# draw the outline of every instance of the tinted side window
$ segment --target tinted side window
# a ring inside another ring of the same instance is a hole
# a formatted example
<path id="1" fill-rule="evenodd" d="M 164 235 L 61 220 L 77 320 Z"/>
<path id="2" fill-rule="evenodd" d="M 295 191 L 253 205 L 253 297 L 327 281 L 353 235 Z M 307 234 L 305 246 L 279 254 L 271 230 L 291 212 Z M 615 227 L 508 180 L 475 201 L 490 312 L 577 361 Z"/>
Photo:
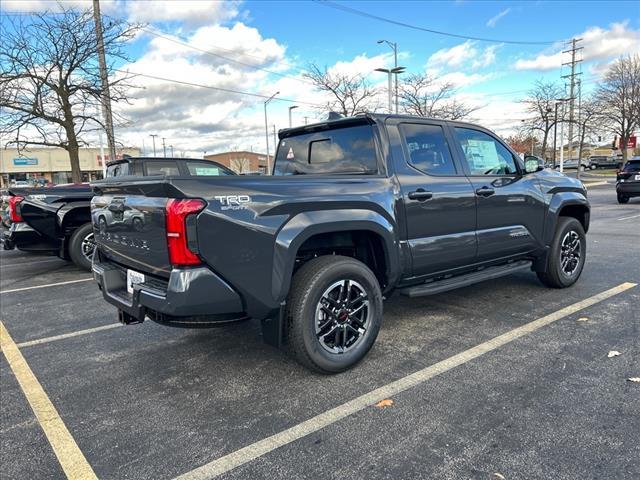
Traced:
<path id="1" fill-rule="evenodd" d="M 154 160 L 152 161 L 146 161 L 146 170 L 148 176 L 160 175 L 175 176 L 180 176 L 178 165 L 175 161 L 165 160 Z"/>
<path id="2" fill-rule="evenodd" d="M 413 124 L 401 124 L 400 129 L 404 138 L 406 146 L 410 156 L 409 161 L 412 166 L 425 173 L 432 175 L 455 175 L 456 171 L 445 135 L 442 127 L 437 125 Z"/>
<path id="3" fill-rule="evenodd" d="M 513 156 L 510 151 L 499 142 L 489 135 L 481 131 L 459 127 L 455 127 L 456 133 L 470 171 L 471 175 L 507 175 L 516 174 L 517 170 Z"/>
<path id="4" fill-rule="evenodd" d="M 221 168 L 217 165 L 209 162 L 187 162 L 186 164 L 190 175 L 195 176 L 211 176 L 230 175 L 231 173 L 225 169 Z"/>
<path id="5" fill-rule="evenodd" d="M 626 172 L 640 172 L 640 162 L 632 161 L 634 162 L 628 162 L 625 166 L 623 170 Z"/>
<path id="6" fill-rule="evenodd" d="M 374 145 L 372 125 L 358 125 L 324 131 L 298 135 L 283 139 L 279 144 L 276 156 L 274 175 L 317 174 L 347 173 L 374 174 L 378 172 L 376 151 Z"/>

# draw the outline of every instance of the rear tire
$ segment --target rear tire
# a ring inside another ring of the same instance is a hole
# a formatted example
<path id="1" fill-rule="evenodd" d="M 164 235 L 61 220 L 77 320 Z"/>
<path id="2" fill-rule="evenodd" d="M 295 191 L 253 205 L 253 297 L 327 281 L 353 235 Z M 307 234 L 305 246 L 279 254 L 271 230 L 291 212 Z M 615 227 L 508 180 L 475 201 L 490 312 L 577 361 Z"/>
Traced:
<path id="1" fill-rule="evenodd" d="M 75 265 L 84 270 L 90 271 L 91 269 L 93 250 L 95 246 L 93 227 L 91 223 L 86 223 L 75 230 L 70 238 L 68 250 L 71 259 Z"/>
<path id="2" fill-rule="evenodd" d="M 630 198 L 619 194 L 617 196 L 617 200 L 619 204 L 624 204 L 628 203 L 629 199 Z"/>
<path id="3" fill-rule="evenodd" d="M 556 288 L 565 288 L 574 284 L 580 276 L 586 260 L 586 236 L 581 223 L 573 217 L 560 217 L 547 259 L 546 271 L 537 273 L 538 277 L 542 283 L 549 287 Z"/>
<path id="4" fill-rule="evenodd" d="M 303 265 L 294 275 L 286 309 L 286 340 L 289 351 L 299 363 L 312 370 L 326 374 L 342 372 L 357 364 L 368 352 L 376 340 L 382 322 L 382 295 L 377 278 L 364 263 L 349 257 L 329 255 L 316 258 Z"/>

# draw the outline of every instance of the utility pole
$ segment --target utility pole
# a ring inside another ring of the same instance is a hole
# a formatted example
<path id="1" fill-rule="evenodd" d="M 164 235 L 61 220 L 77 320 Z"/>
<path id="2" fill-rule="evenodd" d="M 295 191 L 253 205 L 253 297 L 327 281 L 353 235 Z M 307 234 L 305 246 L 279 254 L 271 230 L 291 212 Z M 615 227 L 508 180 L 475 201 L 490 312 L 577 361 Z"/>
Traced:
<path id="1" fill-rule="evenodd" d="M 151 138 L 152 136 L 153 144 L 153 157 L 156 157 L 156 153 L 155 138 L 155 137 L 159 136 L 156 134 L 150 134 Z"/>
<path id="2" fill-rule="evenodd" d="M 269 150 L 269 137 L 268 126 L 267 107 L 268 103 L 272 101 L 274 97 L 280 93 L 279 91 L 275 93 L 264 102 L 264 107 L 265 129 L 266 150 L 267 160 L 267 174 L 270 175 L 271 173 L 271 164 Z"/>
<path id="3" fill-rule="evenodd" d="M 273 132 L 274 150 L 274 159 L 277 152 L 277 142 L 276 127 L 274 123 L 273 128 Z"/>
<path id="4" fill-rule="evenodd" d="M 169 147 L 171 150 L 171 157 L 174 158 L 174 149 L 173 145 L 169 145 Z"/>
<path id="5" fill-rule="evenodd" d="M 104 120 L 108 146 L 110 154 L 110 161 L 116 160 L 116 151 L 113 122 L 110 99 L 110 95 L 105 55 L 101 16 L 100 9 L 99 0 L 93 0 L 93 13 L 96 32 L 97 46 L 101 80 L 102 88 L 101 94 L 103 115 Z"/>
<path id="6" fill-rule="evenodd" d="M 569 111 L 568 152 L 569 160 L 571 160 L 573 151 L 573 131 L 574 117 L 575 99 L 576 77 L 582 74 L 580 73 L 576 73 L 576 65 L 583 60 L 576 58 L 576 53 L 584 47 L 577 47 L 577 43 L 581 41 L 581 38 L 575 38 L 571 40 L 571 48 L 562 52 L 563 53 L 571 53 L 571 61 L 563 64 L 564 65 L 569 65 L 571 69 L 571 73 L 562 77 L 563 78 L 569 78 L 570 85 L 569 102 Z M 581 159 L 578 159 L 576 178 L 580 179 L 580 175 Z"/>
<path id="7" fill-rule="evenodd" d="M 308 123 L 308 118 L 310 117 L 306 116 L 304 118 L 304 124 L 307 125 Z"/>
<path id="8" fill-rule="evenodd" d="M 165 137 L 162 137 L 163 153 L 164 158 L 166 158 L 166 152 Z"/>

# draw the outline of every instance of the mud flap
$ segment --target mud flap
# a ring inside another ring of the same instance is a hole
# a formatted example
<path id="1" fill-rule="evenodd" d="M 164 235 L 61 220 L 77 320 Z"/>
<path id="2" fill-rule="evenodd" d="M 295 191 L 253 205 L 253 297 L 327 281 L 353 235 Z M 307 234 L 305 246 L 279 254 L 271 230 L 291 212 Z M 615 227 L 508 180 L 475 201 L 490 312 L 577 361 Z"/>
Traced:
<path id="1" fill-rule="evenodd" d="M 261 321 L 262 334 L 264 343 L 277 348 L 281 348 L 283 344 L 283 336 L 285 317 L 285 302 L 283 302 L 277 312 L 272 316 Z"/>

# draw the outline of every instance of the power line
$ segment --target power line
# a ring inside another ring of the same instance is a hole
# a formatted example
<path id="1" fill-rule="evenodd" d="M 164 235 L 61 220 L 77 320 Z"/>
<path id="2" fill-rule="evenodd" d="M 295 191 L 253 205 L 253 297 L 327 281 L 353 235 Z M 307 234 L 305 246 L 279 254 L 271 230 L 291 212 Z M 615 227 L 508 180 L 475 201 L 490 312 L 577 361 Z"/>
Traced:
<path id="1" fill-rule="evenodd" d="M 263 67 L 238 60 L 200 48 L 180 40 L 164 35 L 143 27 L 142 30 L 152 35 L 203 53 L 207 55 L 228 60 L 228 61 L 242 65 L 246 67 L 264 71 L 270 74 L 285 78 L 291 79 L 303 83 L 310 85 L 314 84 L 301 78 L 295 77 L 267 69 Z M 250 55 L 246 54 L 247 56 L 251 56 L 255 58 L 260 58 Z M 218 48 L 217 46 L 212 48 Z"/>
<path id="2" fill-rule="evenodd" d="M 269 99 L 269 96 L 256 93 L 249 92 L 207 85 L 173 79 L 146 74 L 138 73 L 132 71 L 119 69 L 112 69 L 115 71 L 122 73 L 163 81 L 184 85 L 191 86 L 213 90 L 242 95 L 265 99 Z M 304 104 L 317 107 L 321 107 L 325 105 L 280 97 L 276 97 L 273 101 L 280 101 Z"/>
<path id="3" fill-rule="evenodd" d="M 524 41 L 497 39 L 462 35 L 426 28 L 387 18 L 372 14 L 367 12 L 342 5 L 329 0 L 312 0 L 321 5 L 339 10 L 352 14 L 407 28 L 425 32 L 435 34 L 457 38 L 494 43 L 498 43 L 524 45 L 549 45 L 557 43 L 559 41 Z"/>

